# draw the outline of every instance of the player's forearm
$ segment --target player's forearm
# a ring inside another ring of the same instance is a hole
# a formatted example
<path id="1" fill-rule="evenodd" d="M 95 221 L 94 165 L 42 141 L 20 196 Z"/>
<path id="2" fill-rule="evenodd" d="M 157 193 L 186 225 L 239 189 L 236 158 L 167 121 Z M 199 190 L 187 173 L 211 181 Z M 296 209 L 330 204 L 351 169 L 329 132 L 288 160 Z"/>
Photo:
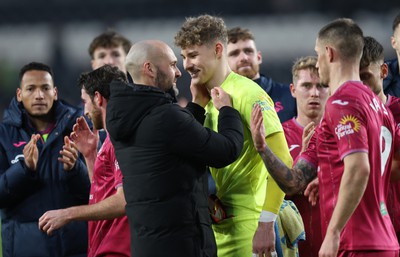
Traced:
<path id="1" fill-rule="evenodd" d="M 292 195 L 296 194 L 305 189 L 308 183 L 317 176 L 317 169 L 312 165 L 303 159 L 299 159 L 296 163 L 293 169 L 289 169 L 281 160 L 274 155 L 268 147 L 264 151 L 259 153 L 270 174 L 282 190 L 288 195 Z"/>
<path id="2" fill-rule="evenodd" d="M 126 202 L 123 194 L 124 193 L 120 194 L 116 194 L 111 196 L 95 204 L 79 206 L 72 207 L 68 208 L 68 216 L 70 220 L 83 220 L 87 221 L 92 220 L 108 220 L 117 218 L 122 217 L 125 213 L 125 208 Z"/>
<path id="3" fill-rule="evenodd" d="M 282 204 L 285 194 L 279 186 L 272 176 L 268 176 L 267 181 L 267 185 L 266 196 L 263 208 L 264 211 L 268 211 L 273 213 L 278 214 L 280 207 Z M 292 166 L 293 161 L 289 151 L 287 145 L 286 141 L 282 132 L 278 132 L 266 138 L 266 143 L 271 146 L 271 150 L 278 159 L 284 164 L 286 169 Z"/>

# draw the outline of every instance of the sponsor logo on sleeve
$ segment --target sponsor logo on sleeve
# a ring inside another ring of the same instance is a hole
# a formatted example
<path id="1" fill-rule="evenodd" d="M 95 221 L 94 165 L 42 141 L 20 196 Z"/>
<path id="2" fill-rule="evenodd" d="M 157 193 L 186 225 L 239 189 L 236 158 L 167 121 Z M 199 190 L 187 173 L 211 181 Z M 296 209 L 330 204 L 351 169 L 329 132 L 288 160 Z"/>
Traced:
<path id="1" fill-rule="evenodd" d="M 254 108 L 254 107 L 257 103 L 260 107 L 262 112 L 263 111 L 267 111 L 272 109 L 270 105 L 265 101 L 257 100 L 253 105 L 252 107 Z"/>
<path id="2" fill-rule="evenodd" d="M 342 118 L 339 123 L 336 127 L 335 130 L 336 136 L 337 134 L 338 139 L 342 138 L 344 136 L 352 134 L 359 131 L 360 127 L 360 123 L 358 119 L 355 117 L 351 115 L 347 115 L 343 117 Z"/>
<path id="3" fill-rule="evenodd" d="M 348 104 L 350 102 L 346 101 L 339 100 L 335 100 L 331 102 L 333 103 L 331 104 L 336 104 L 344 106 Z"/>
<path id="4" fill-rule="evenodd" d="M 300 145 L 296 144 L 292 144 L 294 145 L 290 145 L 289 150 L 290 152 L 295 149 L 300 147 Z"/>

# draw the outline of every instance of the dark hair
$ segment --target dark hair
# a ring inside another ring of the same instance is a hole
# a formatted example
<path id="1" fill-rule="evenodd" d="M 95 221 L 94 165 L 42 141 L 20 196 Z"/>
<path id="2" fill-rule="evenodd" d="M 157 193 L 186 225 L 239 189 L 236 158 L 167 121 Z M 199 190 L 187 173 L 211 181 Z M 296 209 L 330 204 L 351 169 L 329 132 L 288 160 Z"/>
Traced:
<path id="1" fill-rule="evenodd" d="M 95 38 L 93 40 L 90 45 L 88 50 L 90 55 L 93 60 L 94 58 L 94 53 L 97 48 L 101 47 L 106 48 L 117 47 L 122 46 L 126 54 L 128 53 L 132 44 L 131 41 L 123 36 L 112 30 L 109 30 L 99 35 Z"/>
<path id="2" fill-rule="evenodd" d="M 51 68 L 47 65 L 42 63 L 36 62 L 32 62 L 25 65 L 20 69 L 19 76 L 20 82 L 22 79 L 22 78 L 26 72 L 34 70 L 43 71 L 48 72 L 51 76 L 53 79 L 53 72 Z"/>
<path id="3" fill-rule="evenodd" d="M 318 34 L 318 40 L 327 44 L 332 44 L 338 51 L 342 59 L 347 60 L 361 57 L 363 46 L 363 33 L 361 29 L 353 20 L 346 18 L 339 18 L 328 24 L 321 29 Z"/>
<path id="4" fill-rule="evenodd" d="M 234 44 L 238 42 L 236 41 L 243 40 L 255 40 L 254 36 L 253 35 L 250 31 L 251 30 L 239 27 L 235 27 L 230 29 L 229 29 L 227 33 L 228 33 L 228 43 L 232 43 Z"/>
<path id="5" fill-rule="evenodd" d="M 372 63 L 380 61 L 383 63 L 384 59 L 384 49 L 382 45 L 376 40 L 372 37 L 366 36 L 368 37 L 364 37 L 364 43 L 363 54 L 360 63 L 360 68 L 364 68 L 368 66 Z"/>
<path id="6" fill-rule="evenodd" d="M 400 23 L 400 12 L 395 18 L 393 22 L 393 23 L 392 27 L 393 31 L 394 32 Z"/>
<path id="7" fill-rule="evenodd" d="M 175 37 L 175 45 L 184 49 L 188 47 L 195 46 L 207 45 L 215 42 L 219 40 L 225 45 L 227 44 L 227 29 L 223 19 L 215 16 L 207 15 L 202 15 L 197 17 L 190 17 L 186 19 L 181 28 L 178 32 Z"/>
<path id="8" fill-rule="evenodd" d="M 121 71 L 116 67 L 113 67 L 109 65 L 105 65 L 93 71 L 84 73 L 81 74 L 78 80 L 78 85 L 86 91 L 92 100 L 93 100 L 96 91 L 100 93 L 105 99 L 109 100 L 110 94 L 110 90 L 109 86 L 112 81 L 119 81 L 127 83 L 127 81 L 125 73 Z"/>

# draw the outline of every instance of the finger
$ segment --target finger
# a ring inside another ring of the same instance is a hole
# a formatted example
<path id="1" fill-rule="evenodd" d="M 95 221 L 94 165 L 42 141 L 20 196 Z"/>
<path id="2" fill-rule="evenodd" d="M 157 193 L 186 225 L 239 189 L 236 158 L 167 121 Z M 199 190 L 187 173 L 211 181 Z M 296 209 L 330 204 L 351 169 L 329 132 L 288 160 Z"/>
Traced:
<path id="1" fill-rule="evenodd" d="M 213 100 L 217 98 L 218 98 L 218 92 L 214 87 L 211 91 L 211 96 Z"/>
<path id="2" fill-rule="evenodd" d="M 86 120 L 83 116 L 79 116 L 81 117 L 77 118 L 77 122 L 79 130 L 83 130 L 85 129 L 84 124 L 86 121 Z"/>
<path id="3" fill-rule="evenodd" d="M 314 127 L 315 123 L 313 122 L 308 123 L 304 128 L 304 131 L 311 131 Z"/>
<path id="4" fill-rule="evenodd" d="M 70 141 L 68 137 L 69 136 L 65 136 L 64 138 L 64 142 L 65 146 L 70 147 Z"/>
<path id="5" fill-rule="evenodd" d="M 34 134 L 31 136 L 31 138 L 30 142 L 29 142 L 31 146 L 35 145 L 37 142 L 38 140 L 38 136 L 40 139 L 40 135 Z"/>
<path id="6" fill-rule="evenodd" d="M 258 109 L 259 107 L 257 103 L 253 108 L 251 118 L 254 122 L 255 123 L 256 123 L 258 115 Z"/>
<path id="7" fill-rule="evenodd" d="M 53 234 L 52 233 L 51 224 L 49 223 L 45 224 L 43 227 L 43 231 L 47 233 L 49 235 Z"/>
<path id="8" fill-rule="evenodd" d="M 63 156 L 60 158 L 71 160 L 75 159 L 74 158 L 74 150 L 70 148 L 62 148 L 64 149 L 60 151 L 60 155 Z"/>
<path id="9" fill-rule="evenodd" d="M 72 152 L 76 152 L 77 148 L 77 147 L 76 143 L 70 140 L 70 148 L 74 151 Z"/>
<path id="10" fill-rule="evenodd" d="M 77 123 L 75 123 L 72 128 L 73 133 L 76 132 L 78 132 L 79 128 L 79 124 Z"/>
<path id="11" fill-rule="evenodd" d="M 43 214 L 39 219 L 38 226 L 40 231 L 41 229 L 42 231 L 42 229 L 45 224 L 45 219 Z"/>
<path id="12" fill-rule="evenodd" d="M 72 142 L 76 141 L 78 137 L 76 133 L 77 132 L 71 132 L 70 137 L 70 138 L 72 141 Z"/>
<path id="13" fill-rule="evenodd" d="M 255 121 L 255 117 L 256 111 L 255 112 L 256 107 L 257 106 L 255 106 L 252 111 L 251 116 L 251 126 L 254 126 Z"/>
<path id="14" fill-rule="evenodd" d="M 90 128 L 86 120 L 86 118 L 85 120 L 82 116 L 82 118 L 79 122 L 82 130 L 90 130 Z"/>
<path id="15" fill-rule="evenodd" d="M 258 112 L 257 116 L 258 114 L 257 125 L 257 129 L 260 130 L 262 128 L 263 124 L 263 118 L 262 113 L 260 108 L 258 108 Z"/>
<path id="16" fill-rule="evenodd" d="M 35 143 L 36 145 L 37 141 L 41 139 L 41 135 L 40 134 L 36 134 L 35 137 Z"/>
<path id="17" fill-rule="evenodd" d="M 41 230 L 45 232 L 47 232 L 48 229 L 50 225 L 49 225 L 48 221 L 44 221 L 41 226 Z"/>

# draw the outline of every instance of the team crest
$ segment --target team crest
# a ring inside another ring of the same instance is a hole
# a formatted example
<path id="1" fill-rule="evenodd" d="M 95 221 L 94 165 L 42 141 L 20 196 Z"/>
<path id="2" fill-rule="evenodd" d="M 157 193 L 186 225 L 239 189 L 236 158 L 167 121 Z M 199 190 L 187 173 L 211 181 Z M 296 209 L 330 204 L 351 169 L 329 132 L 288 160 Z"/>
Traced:
<path id="1" fill-rule="evenodd" d="M 335 130 L 335 132 L 339 139 L 346 135 L 354 134 L 354 133 L 359 131 L 360 129 L 360 123 L 358 119 L 354 116 L 350 115 L 343 116 L 339 123 L 336 127 Z"/>

